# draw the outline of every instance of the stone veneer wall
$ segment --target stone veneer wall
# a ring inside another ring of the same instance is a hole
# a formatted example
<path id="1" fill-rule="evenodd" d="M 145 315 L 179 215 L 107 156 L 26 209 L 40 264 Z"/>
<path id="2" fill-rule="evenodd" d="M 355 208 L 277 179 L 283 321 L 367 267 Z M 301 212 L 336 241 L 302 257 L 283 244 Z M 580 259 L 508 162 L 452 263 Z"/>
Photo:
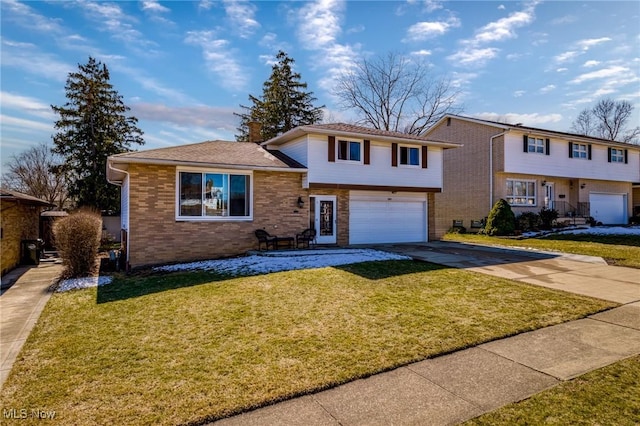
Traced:
<path id="1" fill-rule="evenodd" d="M 25 239 L 37 239 L 39 232 L 39 218 L 42 208 L 37 206 L 27 205 L 14 201 L 3 201 L 1 207 L 0 222 L 2 230 L 1 247 L 1 274 L 3 275 L 20 264 L 21 258 L 21 241 Z"/>
<path id="2" fill-rule="evenodd" d="M 254 234 L 255 229 L 264 229 L 268 232 L 280 236 L 292 236 L 309 226 L 309 202 L 300 210 L 296 203 L 299 196 L 308 201 L 307 190 L 302 189 L 302 173 L 254 171 L 253 176 L 253 221 L 200 222 L 175 221 L 176 199 L 176 168 L 171 166 L 145 165 L 130 165 L 129 234 L 129 263 L 132 268 L 152 265 L 217 258 L 238 255 L 257 248 L 257 240 Z"/>

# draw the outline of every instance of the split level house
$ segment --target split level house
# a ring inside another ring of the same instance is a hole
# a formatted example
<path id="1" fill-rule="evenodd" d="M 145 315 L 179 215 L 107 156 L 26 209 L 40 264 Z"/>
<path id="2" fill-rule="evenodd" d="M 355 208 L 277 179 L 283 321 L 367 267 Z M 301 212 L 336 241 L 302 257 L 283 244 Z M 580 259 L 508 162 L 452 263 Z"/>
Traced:
<path id="1" fill-rule="evenodd" d="M 423 242 L 435 237 L 435 195 L 443 189 L 443 152 L 459 146 L 456 142 L 438 142 L 421 137 L 345 124 L 324 124 L 298 127 L 263 143 L 214 141 L 114 155 L 108 158 L 107 175 L 111 183 L 121 186 L 123 244 L 128 265 L 133 268 L 165 263 L 180 262 L 236 255 L 258 247 L 254 231 L 260 228 L 280 237 L 292 237 L 308 228 L 317 230 L 317 244 L 348 245 L 371 243 Z"/>
<path id="2" fill-rule="evenodd" d="M 506 199 L 516 215 L 526 212 L 538 212 L 543 208 L 558 210 L 560 220 L 570 223 L 583 223 L 590 217 L 603 224 L 626 224 L 636 208 L 640 208 L 640 191 L 637 185 L 640 181 L 640 146 L 572 134 L 447 114 L 423 135 L 430 140 L 447 141 L 463 144 L 461 148 L 444 152 L 444 176 L 443 191 L 435 195 L 436 236 L 441 236 L 455 224 L 470 228 L 478 227 L 496 201 Z"/>

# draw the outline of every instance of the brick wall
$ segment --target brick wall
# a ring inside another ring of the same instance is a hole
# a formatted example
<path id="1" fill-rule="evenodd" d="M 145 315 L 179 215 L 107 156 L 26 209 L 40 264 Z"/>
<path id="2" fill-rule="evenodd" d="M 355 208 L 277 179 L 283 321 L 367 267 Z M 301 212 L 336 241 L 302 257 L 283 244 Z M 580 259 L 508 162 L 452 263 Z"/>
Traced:
<path id="1" fill-rule="evenodd" d="M 1 246 L 0 250 L 1 254 L 1 274 L 3 275 L 20 264 L 21 250 L 21 241 L 25 239 L 37 239 L 39 232 L 39 216 L 42 210 L 41 207 L 26 205 L 13 201 L 3 201 L 1 206 L 0 221 L 2 231 Z"/>
<path id="2" fill-rule="evenodd" d="M 487 216 L 490 210 L 489 189 L 489 141 L 492 136 L 501 133 L 500 129 L 493 127 L 452 118 L 448 126 L 446 120 L 428 134 L 430 139 L 463 143 L 463 147 L 444 150 L 444 167 L 443 192 L 435 194 L 435 226 L 431 227 L 434 238 L 441 238 L 452 225 L 453 220 L 463 220 L 463 225 L 469 229 L 472 220 L 479 220 Z M 493 162 L 494 170 L 502 170 L 504 161 L 504 150 L 501 136 L 493 140 Z"/>
<path id="3" fill-rule="evenodd" d="M 150 265 L 208 259 L 238 255 L 257 248 L 257 240 L 254 235 L 255 229 L 264 229 L 279 236 L 292 236 L 309 226 L 308 190 L 302 189 L 302 173 L 256 171 L 253 175 L 253 221 L 203 222 L 175 221 L 176 199 L 176 168 L 171 166 L 131 165 L 129 170 L 130 176 L 129 262 L 132 268 Z M 296 203 L 299 195 L 305 200 L 305 206 L 301 210 Z"/>

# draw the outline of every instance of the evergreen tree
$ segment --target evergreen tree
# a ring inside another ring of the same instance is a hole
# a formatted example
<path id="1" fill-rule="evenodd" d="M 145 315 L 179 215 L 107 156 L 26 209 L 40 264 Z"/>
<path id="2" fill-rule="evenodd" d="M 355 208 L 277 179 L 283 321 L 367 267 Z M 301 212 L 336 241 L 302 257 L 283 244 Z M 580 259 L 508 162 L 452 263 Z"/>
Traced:
<path id="1" fill-rule="evenodd" d="M 124 115 L 131 109 L 123 103 L 122 98 L 109 82 L 110 77 L 107 66 L 89 56 L 88 64 L 79 65 L 79 71 L 70 73 L 65 86 L 67 102 L 62 106 L 51 106 L 53 110 L 60 118 L 54 123 L 58 133 L 53 136 L 54 147 L 52 151 L 62 156 L 64 162 L 60 167 L 61 171 L 65 172 L 69 180 L 69 196 L 75 200 L 78 206 L 90 206 L 103 211 L 116 212 L 120 210 L 118 188 L 108 183 L 106 177 L 106 161 L 108 156 L 132 150 L 131 145 L 143 145 L 142 131 L 136 127 L 137 118 Z"/>
<path id="2" fill-rule="evenodd" d="M 235 136 L 238 141 L 247 141 L 249 134 L 249 123 L 253 121 L 259 122 L 262 126 L 261 131 L 261 140 L 267 140 L 298 126 L 318 123 L 322 118 L 322 110 L 324 106 L 314 107 L 312 103 L 318 99 L 313 96 L 313 92 L 306 92 L 307 84 L 300 81 L 301 75 L 292 71 L 292 66 L 295 61 L 282 51 L 275 56 L 278 61 L 272 68 L 271 76 L 263 85 L 263 93 L 261 97 L 249 95 L 252 106 L 239 105 L 246 112 L 235 115 L 240 117 L 241 122 L 238 128 L 239 134 Z"/>

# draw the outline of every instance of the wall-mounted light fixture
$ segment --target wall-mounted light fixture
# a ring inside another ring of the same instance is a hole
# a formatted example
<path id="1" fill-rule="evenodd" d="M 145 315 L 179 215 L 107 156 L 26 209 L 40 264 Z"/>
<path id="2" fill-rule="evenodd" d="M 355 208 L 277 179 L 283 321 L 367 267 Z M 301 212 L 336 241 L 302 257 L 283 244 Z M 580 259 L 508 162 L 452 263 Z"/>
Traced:
<path id="1" fill-rule="evenodd" d="M 543 180 L 541 183 L 541 186 L 544 187 L 545 187 L 547 182 L 545 181 L 547 180 Z"/>
<path id="2" fill-rule="evenodd" d="M 583 189 L 587 186 L 585 185 L 587 184 L 583 183 L 581 185 L 580 183 L 580 188 Z"/>
<path id="3" fill-rule="evenodd" d="M 304 201 L 300 195 L 297 200 L 297 203 L 298 207 L 302 209 L 304 206 Z"/>

